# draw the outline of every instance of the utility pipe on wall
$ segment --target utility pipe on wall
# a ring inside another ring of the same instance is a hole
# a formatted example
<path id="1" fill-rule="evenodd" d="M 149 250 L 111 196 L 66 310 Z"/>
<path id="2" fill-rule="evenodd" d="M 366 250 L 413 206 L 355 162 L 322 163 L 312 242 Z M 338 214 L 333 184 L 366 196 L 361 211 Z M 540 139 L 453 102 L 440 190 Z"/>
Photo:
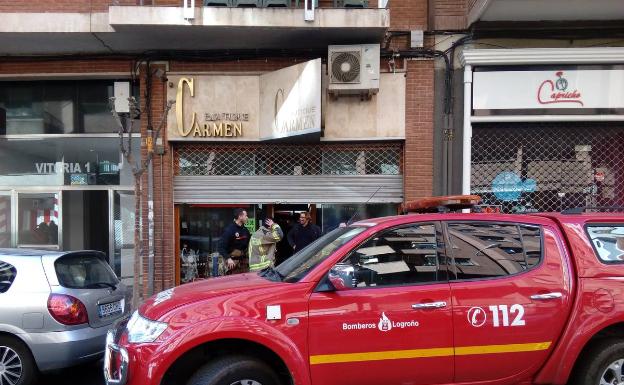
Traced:
<path id="1" fill-rule="evenodd" d="M 462 169 L 462 194 L 466 195 L 470 194 L 471 180 L 471 149 L 472 127 L 471 123 L 472 107 L 472 65 L 465 65 L 464 74 L 464 108 L 463 131 L 463 146 Z"/>

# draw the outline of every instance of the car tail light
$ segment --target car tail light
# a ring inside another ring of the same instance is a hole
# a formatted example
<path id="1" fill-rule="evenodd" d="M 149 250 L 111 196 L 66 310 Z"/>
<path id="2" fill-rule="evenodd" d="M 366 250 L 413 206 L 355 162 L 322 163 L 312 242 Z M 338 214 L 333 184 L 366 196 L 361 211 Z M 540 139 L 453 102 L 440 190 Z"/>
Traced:
<path id="1" fill-rule="evenodd" d="M 57 321 L 65 325 L 76 325 L 86 323 L 88 323 L 88 314 L 85 305 L 79 300 L 73 296 L 57 294 L 51 294 L 48 300 L 48 309 L 53 318 Z"/>

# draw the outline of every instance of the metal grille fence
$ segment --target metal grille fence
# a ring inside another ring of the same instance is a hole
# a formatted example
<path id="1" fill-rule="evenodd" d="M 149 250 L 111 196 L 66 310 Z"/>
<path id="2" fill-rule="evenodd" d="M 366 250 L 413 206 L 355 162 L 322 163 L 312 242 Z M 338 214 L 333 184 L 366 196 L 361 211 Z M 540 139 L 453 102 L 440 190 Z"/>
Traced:
<path id="1" fill-rule="evenodd" d="M 217 144 L 203 144 L 181 145 L 175 150 L 175 175 L 192 176 L 291 175 L 402 175 L 402 144 L 364 144 L 360 145 L 346 144 L 298 145 L 247 145 Z"/>
<path id="2" fill-rule="evenodd" d="M 472 154 L 471 191 L 482 196 L 485 205 L 497 206 L 503 212 L 561 211 L 570 207 L 624 206 L 624 124 L 619 123 L 560 123 L 554 124 L 512 123 L 481 124 L 473 126 Z"/>

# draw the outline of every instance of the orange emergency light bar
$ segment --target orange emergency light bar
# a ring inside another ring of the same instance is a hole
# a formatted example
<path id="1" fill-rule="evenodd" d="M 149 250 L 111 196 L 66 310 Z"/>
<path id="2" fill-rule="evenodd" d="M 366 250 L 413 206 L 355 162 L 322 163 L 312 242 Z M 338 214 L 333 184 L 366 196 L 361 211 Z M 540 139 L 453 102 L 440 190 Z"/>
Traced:
<path id="1" fill-rule="evenodd" d="M 403 212 L 431 213 L 432 212 L 444 212 L 455 211 L 465 209 L 469 209 L 477 205 L 481 202 L 481 197 L 476 195 L 456 195 L 452 196 L 446 196 L 430 197 L 407 202 L 403 206 Z"/>

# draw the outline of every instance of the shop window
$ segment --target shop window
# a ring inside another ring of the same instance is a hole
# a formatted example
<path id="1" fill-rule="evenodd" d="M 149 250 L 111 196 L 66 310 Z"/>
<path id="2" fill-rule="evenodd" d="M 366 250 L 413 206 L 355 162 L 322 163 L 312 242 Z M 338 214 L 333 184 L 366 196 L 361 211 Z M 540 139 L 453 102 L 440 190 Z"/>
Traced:
<path id="1" fill-rule="evenodd" d="M 100 80 L 78 81 L 71 81 L 4 82 L 0 84 L 0 108 L 5 110 L 6 116 L 6 125 L 0 125 L 0 135 L 104 133 L 117 133 L 117 126 L 109 110 L 109 98 L 113 96 L 113 80 Z M 135 85 L 132 92 L 137 95 L 138 91 Z"/>
<path id="2" fill-rule="evenodd" d="M 322 145 L 227 145 L 181 145 L 175 150 L 176 166 L 174 170 L 177 175 L 190 176 L 233 175 L 290 175 L 294 176 L 311 175 L 401 175 L 401 145 L 360 145 L 324 144 Z"/>
<path id="3" fill-rule="evenodd" d="M 98 185 L 133 185 L 131 167 L 123 162 L 119 148 L 119 140 L 115 138 L 102 138 L 95 140 L 91 138 L 35 138 L 31 139 L 0 139 L 0 186 L 27 186 Z M 133 140 L 133 150 L 135 154 L 139 153 L 140 140 Z"/>
<path id="4" fill-rule="evenodd" d="M 350 175 L 365 174 L 366 152 L 364 151 L 327 151 L 323 153 L 323 169 L 322 174 L 327 175 Z"/>
<path id="5" fill-rule="evenodd" d="M 32 193 L 27 194 L 19 194 L 18 203 L 18 245 L 39 245 L 58 246 L 59 226 L 60 221 L 59 208 L 59 194 L 55 193 Z"/>
<path id="6" fill-rule="evenodd" d="M 562 211 L 569 208 L 586 207 L 624 206 L 624 146 L 624 128 L 620 122 L 567 122 L 563 123 L 480 123 L 473 126 L 471 173 L 471 192 L 480 195 L 484 204 L 496 207 L 502 212 L 516 213 Z"/>
<path id="7" fill-rule="evenodd" d="M 184 283 L 211 276 L 210 256 L 214 253 L 218 253 L 219 242 L 225 229 L 233 220 L 234 209 L 239 207 L 246 210 L 249 218 L 246 226 L 251 233 L 256 232 L 256 221 L 262 219 L 262 211 L 258 205 L 242 205 L 238 206 L 226 205 L 201 205 L 180 206 L 180 237 L 179 241 L 180 249 L 180 281 Z"/>
<path id="8" fill-rule="evenodd" d="M 449 253 L 454 262 L 454 269 L 457 280 L 502 277 L 517 274 L 530 270 L 540 263 L 542 255 L 541 232 L 539 227 L 523 225 L 482 222 L 448 223 Z"/>

